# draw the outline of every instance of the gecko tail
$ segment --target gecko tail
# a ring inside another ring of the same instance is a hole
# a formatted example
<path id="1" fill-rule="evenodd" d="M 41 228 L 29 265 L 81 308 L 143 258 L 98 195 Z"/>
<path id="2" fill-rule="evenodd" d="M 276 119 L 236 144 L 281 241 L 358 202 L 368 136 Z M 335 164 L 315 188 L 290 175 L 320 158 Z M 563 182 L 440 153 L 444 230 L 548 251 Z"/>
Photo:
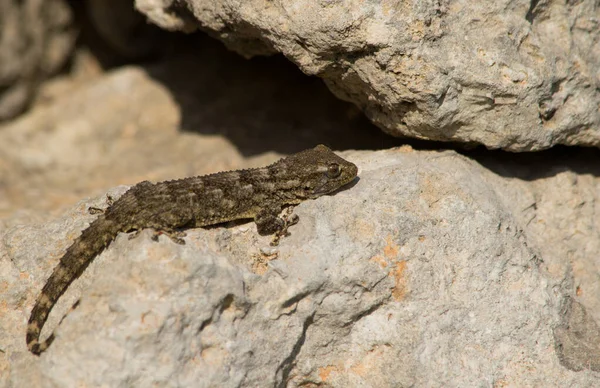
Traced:
<path id="1" fill-rule="evenodd" d="M 49 347 L 55 338 L 53 332 L 45 341 L 40 341 L 40 334 L 52 309 L 58 300 L 64 293 L 73 281 L 77 279 L 85 270 L 97 255 L 101 253 L 114 239 L 120 230 L 119 226 L 102 215 L 86 228 L 82 233 L 67 250 L 47 281 L 36 301 L 28 322 L 26 337 L 27 348 L 35 355 L 39 355 Z"/>
<path id="2" fill-rule="evenodd" d="M 48 338 L 41 342 L 39 340 L 41 329 L 44 323 L 42 322 L 30 322 L 28 328 L 26 338 L 26 342 L 29 350 L 35 355 L 39 355 L 47 349 L 56 338 L 53 332 Z M 69 313 L 73 310 L 78 306 L 80 301 L 78 299 L 73 305 Z M 67 312 L 62 318 L 59 323 L 59 326 L 68 314 Z M 33 316 L 33 310 L 32 313 Z"/>
<path id="3" fill-rule="evenodd" d="M 45 340 L 41 343 L 37 339 L 33 338 L 29 338 L 31 332 L 27 332 L 27 338 L 28 350 L 35 355 L 39 355 L 43 352 L 50 346 L 53 341 L 55 337 L 53 333 Z M 38 336 L 39 339 L 39 333 Z"/>

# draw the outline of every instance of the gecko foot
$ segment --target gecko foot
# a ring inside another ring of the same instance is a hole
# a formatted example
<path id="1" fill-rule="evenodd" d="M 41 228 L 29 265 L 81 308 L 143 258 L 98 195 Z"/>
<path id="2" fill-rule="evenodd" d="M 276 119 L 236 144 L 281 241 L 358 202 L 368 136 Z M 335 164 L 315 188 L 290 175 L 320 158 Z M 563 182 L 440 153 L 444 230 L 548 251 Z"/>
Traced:
<path id="1" fill-rule="evenodd" d="M 283 221 L 283 227 L 279 231 L 275 233 L 272 240 L 270 244 L 272 246 L 277 246 L 281 238 L 289 235 L 288 229 L 289 227 L 298 223 L 299 219 L 298 215 L 292 213 L 293 210 L 289 207 L 280 219 Z"/>
<path id="2" fill-rule="evenodd" d="M 92 215 L 101 214 L 103 214 L 104 213 L 106 209 L 104 209 L 97 207 L 89 207 L 88 209 L 88 213 Z M 114 200 L 112 196 L 110 195 L 106 195 L 107 208 L 111 206 L 114 202 Z"/>
<path id="3" fill-rule="evenodd" d="M 104 209 L 103 209 L 96 207 L 89 207 L 88 209 L 88 213 L 92 215 L 102 214 L 104 213 Z"/>

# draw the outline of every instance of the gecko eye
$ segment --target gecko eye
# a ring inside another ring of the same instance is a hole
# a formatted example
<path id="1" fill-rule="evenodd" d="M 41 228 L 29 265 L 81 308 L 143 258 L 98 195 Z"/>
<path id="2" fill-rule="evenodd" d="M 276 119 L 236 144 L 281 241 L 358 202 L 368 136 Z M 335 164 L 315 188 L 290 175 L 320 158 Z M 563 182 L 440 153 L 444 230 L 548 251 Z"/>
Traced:
<path id="1" fill-rule="evenodd" d="M 341 173 L 341 169 L 339 164 L 335 163 L 333 163 L 329 165 L 327 171 L 327 176 L 330 178 L 335 178 L 339 177 Z"/>

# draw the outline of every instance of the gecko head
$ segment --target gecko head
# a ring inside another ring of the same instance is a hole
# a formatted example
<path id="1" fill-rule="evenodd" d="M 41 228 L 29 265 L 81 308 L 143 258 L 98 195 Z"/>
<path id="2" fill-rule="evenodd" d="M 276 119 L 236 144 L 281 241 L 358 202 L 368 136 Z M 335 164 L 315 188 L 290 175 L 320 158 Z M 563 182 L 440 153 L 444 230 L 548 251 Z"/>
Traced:
<path id="1" fill-rule="evenodd" d="M 356 178 L 358 169 L 356 165 L 338 156 L 326 146 L 319 145 L 314 148 L 306 150 L 283 159 L 279 161 L 282 175 L 286 175 L 288 180 L 295 183 L 290 185 L 289 189 L 293 197 L 298 200 L 313 199 L 332 192 L 351 182 Z"/>

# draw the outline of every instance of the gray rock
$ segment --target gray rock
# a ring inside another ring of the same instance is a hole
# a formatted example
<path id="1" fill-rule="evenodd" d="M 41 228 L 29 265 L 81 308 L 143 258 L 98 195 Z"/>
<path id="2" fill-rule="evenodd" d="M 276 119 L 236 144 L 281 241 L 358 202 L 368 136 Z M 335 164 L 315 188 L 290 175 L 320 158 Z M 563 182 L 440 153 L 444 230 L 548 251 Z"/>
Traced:
<path id="1" fill-rule="evenodd" d="M 0 121 L 13 117 L 22 112 L 32 100 L 40 83 L 60 70 L 71 54 L 75 43 L 76 33 L 72 25 L 72 15 L 71 10 L 64 0 L 45 1 L 41 0 L 26 0 L 22 1 L 0 1 Z"/>
<path id="2" fill-rule="evenodd" d="M 597 150 L 579 150 L 566 155 L 559 152 L 537 157 L 537 161 L 520 161 L 512 156 L 505 155 L 500 158 L 492 156 L 487 159 L 500 159 L 485 164 L 502 175 L 486 174 L 485 179 L 496 188 L 511 210 L 527 237 L 527 244 L 539 252 L 548 270 L 547 275 L 553 277 L 557 282 L 568 281 L 563 285 L 572 291 L 577 301 L 584 305 L 595 321 L 600 322 L 600 284 L 597 277 L 600 272 L 600 264 L 598 260 L 600 249 L 600 210 L 598 203 L 600 188 L 600 166 L 597 162 L 599 156 Z M 565 311 L 570 311 L 570 303 L 566 303 Z M 535 159 L 536 155 L 531 155 L 531 159 Z"/>
<path id="3" fill-rule="evenodd" d="M 600 328 L 596 322 L 587 312 L 581 304 L 569 299 L 565 302 L 566 308 L 564 315 L 563 324 L 554 328 L 555 345 L 557 354 L 563 365 L 568 368 L 574 371 L 580 371 L 585 369 L 589 369 L 600 373 Z"/>
<path id="4" fill-rule="evenodd" d="M 408 147 L 382 152 L 348 152 L 343 155 L 358 164 L 360 179 L 353 187 L 331 196 L 301 204 L 295 211 L 301 219 L 275 253 L 266 248 L 270 238 L 257 236 L 254 224 L 190 230 L 184 247 L 164 238 L 152 243 L 147 231 L 132 241 L 122 234 L 62 300 L 48 326 L 52 329 L 79 295 L 82 303 L 58 325 L 56 342 L 40 359 L 28 353 L 23 339 L 27 317 L 33 301 L 63 251 L 92 218 L 85 207 L 102 205 L 104 196 L 81 202 L 62 218 L 43 224 L 7 228 L 0 240 L 1 277 L 0 299 L 6 314 L 0 314 L 1 336 L 0 370 L 10 370 L 2 382 L 14 386 L 38 384 L 45 386 L 296 386 L 319 385 L 342 387 L 355 386 L 594 386 L 599 376 L 580 362 L 574 369 L 569 346 L 556 350 L 570 338 L 564 325 L 572 326 L 592 339 L 594 326 L 582 305 L 566 310 L 574 282 L 572 271 L 554 271 L 546 259 L 553 247 L 543 245 L 520 216 L 520 202 L 513 200 L 526 182 L 500 177 L 455 152 L 415 152 Z M 118 197 L 123 187 L 109 193 Z"/>
<path id="5" fill-rule="evenodd" d="M 441 2 L 290 1 L 282 2 L 215 0 L 135 0 L 136 8 L 152 22 L 166 29 L 188 31 L 201 29 L 222 40 L 232 49 L 245 56 L 282 53 L 306 73 L 321 76 L 336 95 L 359 106 L 373 122 L 390 134 L 433 140 L 460 142 L 513 151 L 527 151 L 545 149 L 557 144 L 600 146 L 600 44 L 600 10 L 594 0 L 571 2 L 557 1 Z"/>

